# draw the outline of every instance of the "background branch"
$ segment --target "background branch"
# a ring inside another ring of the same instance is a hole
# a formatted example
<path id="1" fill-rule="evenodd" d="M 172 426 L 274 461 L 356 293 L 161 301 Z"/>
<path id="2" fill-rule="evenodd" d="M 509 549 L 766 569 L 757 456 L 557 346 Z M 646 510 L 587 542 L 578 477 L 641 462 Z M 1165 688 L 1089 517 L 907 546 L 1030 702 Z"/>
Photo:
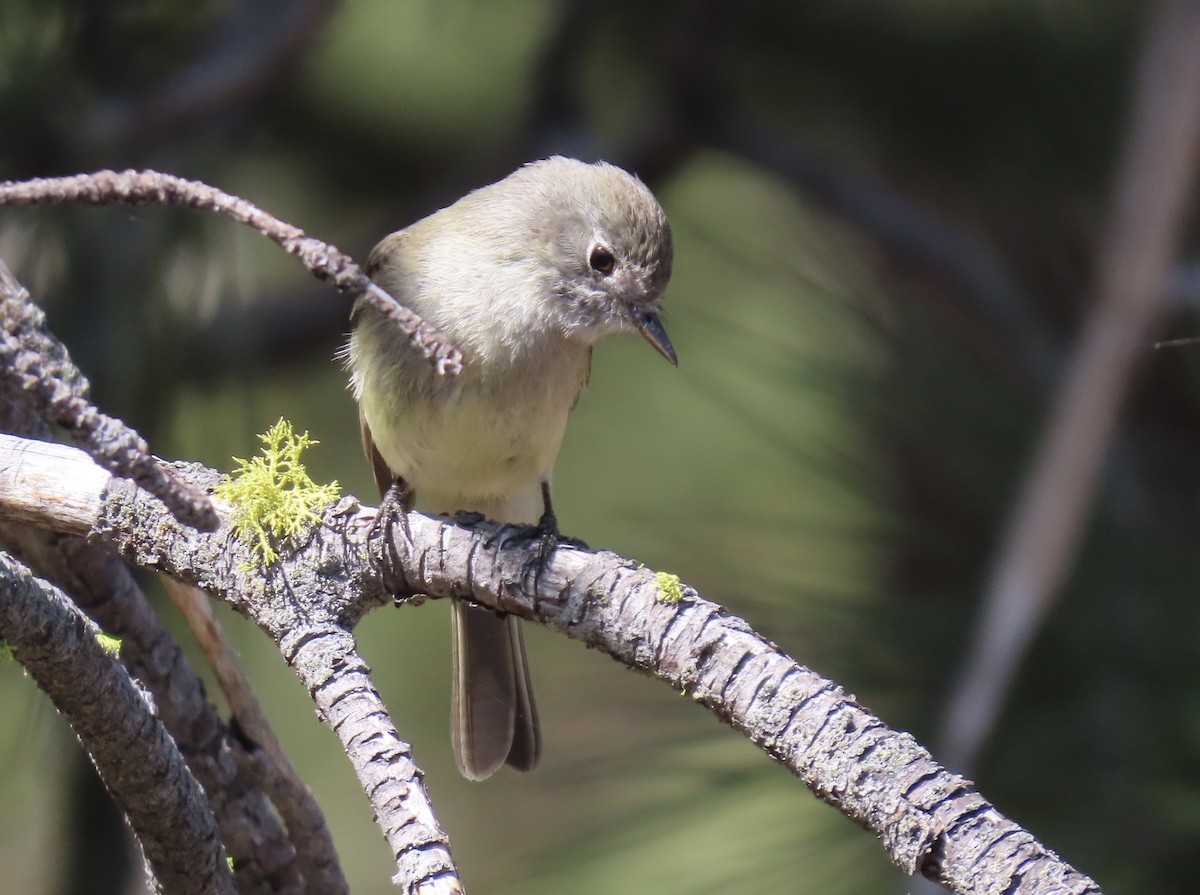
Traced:
<path id="1" fill-rule="evenodd" d="M 960 675 L 943 724 L 943 757 L 951 766 L 970 771 L 996 720 L 1030 641 L 1057 598 L 1080 541 L 1100 468 L 1115 431 L 1119 408 L 1133 376 L 1147 356 L 1164 308 L 1170 269 L 1184 215 L 1195 184 L 1200 134 L 1200 5 L 1192 0 L 1167 0 L 1160 5 L 1140 66 L 1128 145 L 1115 188 L 1106 238 L 1098 254 L 1096 297 L 999 549 L 964 672 Z"/>
<path id="2" fill-rule="evenodd" d="M 106 142 L 122 142 L 154 136 L 193 119 L 219 114 L 250 104 L 298 66 L 302 51 L 308 47 L 335 4 L 330 0 L 257 0 L 232 6 L 196 56 L 151 90 L 133 95 L 107 97 L 95 103 L 84 119 L 81 129 L 91 139 Z"/>

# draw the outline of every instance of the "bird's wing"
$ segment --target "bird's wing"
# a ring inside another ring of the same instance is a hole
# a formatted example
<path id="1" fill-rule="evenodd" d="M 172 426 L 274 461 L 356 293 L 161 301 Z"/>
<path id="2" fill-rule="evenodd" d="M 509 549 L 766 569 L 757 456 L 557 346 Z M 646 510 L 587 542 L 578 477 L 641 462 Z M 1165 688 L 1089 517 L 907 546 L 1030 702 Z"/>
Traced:
<path id="1" fill-rule="evenodd" d="M 375 445 L 373 437 L 367 422 L 360 408 L 359 418 L 364 452 L 371 464 L 374 477 L 377 487 L 381 496 L 385 494 L 396 478 Z"/>

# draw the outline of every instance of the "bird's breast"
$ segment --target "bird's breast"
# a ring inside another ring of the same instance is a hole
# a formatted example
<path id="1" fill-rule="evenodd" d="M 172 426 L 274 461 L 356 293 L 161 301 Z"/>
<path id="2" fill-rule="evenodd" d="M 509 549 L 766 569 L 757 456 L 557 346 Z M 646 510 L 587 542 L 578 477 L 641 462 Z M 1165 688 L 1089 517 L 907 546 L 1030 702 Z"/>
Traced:
<path id="1" fill-rule="evenodd" d="M 567 419 L 588 375 L 588 349 L 564 343 L 554 350 L 502 363 L 467 364 L 456 379 L 431 383 L 382 365 L 361 365 L 357 371 L 361 406 L 377 448 L 391 470 L 412 485 L 419 507 L 440 513 L 496 506 L 518 495 L 537 493 L 539 480 L 549 475 L 562 442 Z"/>

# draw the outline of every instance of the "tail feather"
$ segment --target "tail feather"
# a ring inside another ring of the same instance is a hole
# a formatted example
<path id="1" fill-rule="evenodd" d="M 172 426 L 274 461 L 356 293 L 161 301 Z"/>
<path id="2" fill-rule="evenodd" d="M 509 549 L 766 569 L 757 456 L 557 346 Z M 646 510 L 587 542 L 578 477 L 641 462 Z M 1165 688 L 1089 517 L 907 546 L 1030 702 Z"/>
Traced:
<path id="1" fill-rule="evenodd" d="M 518 770 L 531 770 L 537 763 L 540 753 L 540 736 L 522 634 L 518 619 L 499 615 L 492 610 L 455 599 L 452 606 L 452 648 L 453 658 L 451 739 L 458 768 L 464 777 L 474 780 L 485 779 L 506 763 Z"/>

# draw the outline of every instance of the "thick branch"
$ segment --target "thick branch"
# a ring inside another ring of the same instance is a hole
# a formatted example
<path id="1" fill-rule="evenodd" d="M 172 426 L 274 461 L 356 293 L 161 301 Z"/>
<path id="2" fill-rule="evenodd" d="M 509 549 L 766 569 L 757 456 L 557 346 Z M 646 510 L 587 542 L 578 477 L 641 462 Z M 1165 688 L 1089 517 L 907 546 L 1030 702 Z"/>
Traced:
<path id="1" fill-rule="evenodd" d="M 521 531 L 410 514 L 407 525 L 390 526 L 395 542 L 368 539 L 377 530 L 373 512 L 343 500 L 295 553 L 256 576 L 240 571 L 252 553 L 225 533 L 200 536 L 173 525 L 152 498 L 115 479 L 92 514 L 69 523 L 114 547 L 134 562 L 201 585 L 251 617 L 278 642 L 348 749 L 398 856 L 427 850 L 414 843 L 426 835 L 423 813 L 409 809 L 399 815 L 415 819 L 416 839 L 390 827 L 398 815 L 390 801 L 404 786 L 382 784 L 409 761 L 353 649 L 348 629 L 371 607 L 389 602 L 393 593 L 420 592 L 439 597 L 465 597 L 545 625 L 606 652 L 629 666 L 657 676 L 712 710 L 797 774 L 818 796 L 879 835 L 892 860 L 909 873 L 920 872 L 957 892 L 1004 891 L 1017 895 L 1100 892 L 1094 882 L 1074 870 L 970 788 L 968 781 L 941 768 L 911 736 L 889 729 L 830 682 L 797 664 L 741 621 L 687 589 L 679 604 L 662 601 L 655 573 L 616 555 L 561 547 L 536 577 L 525 574 L 534 550 Z M 0 439 L 0 515 L 22 481 L 3 460 L 5 451 L 22 449 L 13 439 Z"/>
<path id="2" fill-rule="evenodd" d="M 76 536 L 52 533 L 26 524 L 0 521 L 0 539 L 19 559 L 69 593 L 76 602 L 108 632 L 121 638 L 121 660 L 153 696 L 156 709 L 208 799 L 227 851 L 234 861 L 235 879 L 243 895 L 258 892 L 288 895 L 344 891 L 306 886 L 309 876 L 306 866 L 303 879 L 297 869 L 305 864 L 301 848 L 313 849 L 311 840 L 284 830 L 265 793 L 255 785 L 259 777 L 242 771 L 240 758 L 247 753 L 240 740 L 232 736 L 205 695 L 203 685 L 120 558 Z"/>
<path id="3" fill-rule="evenodd" d="M 158 713 L 208 798 L 227 851 L 234 861 L 235 881 L 243 895 L 259 892 L 293 895 L 304 892 L 332 895 L 345 891 L 324 819 L 290 809 L 294 800 L 286 788 L 266 784 L 258 759 L 264 750 L 249 751 L 241 738 L 233 737 L 206 696 L 203 686 L 126 566 L 117 556 L 74 535 L 56 533 L 21 522 L 0 521 L 0 541 L 17 559 L 70 594 L 77 604 L 105 630 L 121 638 L 121 659 L 133 675 L 152 692 Z M 22 402 L 0 402 L 0 431 L 48 439 L 51 427 Z M 279 816 L 285 817 L 289 829 L 284 830 Z M 277 815 L 270 802 L 280 806 Z"/>
<path id="4" fill-rule="evenodd" d="M 971 789 L 969 781 L 940 767 L 910 735 L 890 729 L 831 682 L 795 662 L 742 621 L 687 588 L 679 604 L 662 601 L 657 573 L 614 554 L 562 548 L 535 580 L 528 575 L 532 544 L 524 539 L 493 547 L 504 536 L 492 525 L 462 527 L 410 516 L 411 541 L 401 535 L 394 547 L 400 559 L 396 578 L 385 581 L 388 588 L 413 590 L 438 597 L 466 597 L 541 624 L 605 652 L 629 667 L 653 674 L 711 710 L 802 779 L 816 795 L 879 836 L 892 861 L 909 874 L 921 873 L 957 892 L 1002 891 L 1016 895 L 1039 893 L 1099 893 L 1097 884 L 1070 867 Z"/>
<path id="5" fill-rule="evenodd" d="M 279 644 L 284 656 L 308 689 L 323 719 L 338 735 L 376 811 L 376 820 L 393 848 L 398 869 L 392 881 L 407 891 L 418 890 L 425 895 L 460 893 L 461 887 L 447 848 L 447 842 L 424 791 L 423 775 L 413 760 L 410 745 L 399 737 L 385 706 L 370 677 L 368 667 L 356 651 L 350 631 L 334 626 L 323 628 L 312 626 L 291 631 Z M 420 790 L 416 798 L 410 788 Z"/>
<path id="6" fill-rule="evenodd" d="M 287 756 L 254 693 L 233 646 L 213 614 L 211 602 L 204 591 L 183 584 L 167 576 L 160 576 L 169 596 L 183 616 L 208 662 L 227 701 L 245 747 L 234 750 L 240 776 L 261 785 L 285 823 L 294 847 L 292 855 L 303 875 L 303 890 L 311 895 L 344 895 L 349 888 L 342 874 L 330 832 L 315 797 Z"/>
<path id="7" fill-rule="evenodd" d="M 285 658 L 308 688 L 324 719 L 337 733 L 375 810 L 376 818 L 394 852 L 398 872 L 393 880 L 408 892 L 435 895 L 460 891 L 447 839 L 434 816 L 420 769 L 413 763 L 410 746 L 399 737 L 356 652 L 345 619 L 360 617 L 364 601 L 353 575 L 366 566 L 364 532 L 352 538 L 334 536 L 336 531 L 323 528 L 313 544 L 303 563 L 279 563 L 255 575 L 256 554 L 232 538 L 227 525 L 213 537 L 189 541 L 148 494 L 110 478 L 111 493 L 95 500 L 75 501 L 76 515 L 69 521 L 58 513 L 53 524 L 76 535 L 85 532 L 83 521 L 90 516 L 100 529 L 156 531 L 131 550 L 149 550 L 137 564 L 171 575 L 220 597 L 253 620 L 279 644 Z M 12 461 L 0 450 L 0 481 L 16 482 L 41 461 L 59 464 L 57 472 L 28 472 L 33 476 L 69 481 L 86 458 L 76 452 L 63 464 L 62 449 L 0 435 L 0 445 L 13 448 Z M 176 472 L 203 486 L 216 484 L 217 474 L 199 467 L 176 466 Z M 360 517 L 355 501 L 343 501 L 334 516 L 343 528 Z M 144 501 L 155 506 L 147 529 L 124 514 L 146 512 Z M 95 528 L 90 535 L 106 540 Z M 388 598 L 376 591 L 377 603 Z"/>
<path id="8" fill-rule="evenodd" d="M 183 895 L 235 894 L 236 890 L 207 800 L 172 740 L 117 658 L 106 655 L 96 639 L 100 632 L 61 591 L 31 573 L 7 555 L 0 552 L 0 638 L 12 646 L 12 652 L 71 725 L 111 793 L 125 813 L 143 849 L 149 868 L 164 893 Z"/>

